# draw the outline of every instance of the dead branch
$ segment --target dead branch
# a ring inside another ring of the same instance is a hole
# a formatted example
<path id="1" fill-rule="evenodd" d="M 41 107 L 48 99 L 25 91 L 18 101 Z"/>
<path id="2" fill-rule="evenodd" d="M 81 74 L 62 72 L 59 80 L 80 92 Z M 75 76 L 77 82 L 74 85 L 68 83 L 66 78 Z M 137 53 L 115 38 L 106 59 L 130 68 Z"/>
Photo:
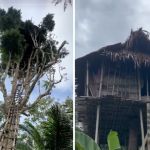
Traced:
<path id="1" fill-rule="evenodd" d="M 50 86 L 49 84 L 49 86 L 46 90 L 46 91 L 39 95 L 33 103 L 29 106 L 23 109 L 22 112 L 26 111 L 34 107 L 38 104 L 40 100 L 46 96 L 47 96 L 51 93 L 50 92 L 54 86 L 62 81 L 63 77 L 63 76 L 60 71 L 60 67 L 59 70 L 60 79 L 56 81 L 54 81 L 55 75 L 54 74 L 56 73 L 51 73 L 51 75 L 49 79 Z"/>

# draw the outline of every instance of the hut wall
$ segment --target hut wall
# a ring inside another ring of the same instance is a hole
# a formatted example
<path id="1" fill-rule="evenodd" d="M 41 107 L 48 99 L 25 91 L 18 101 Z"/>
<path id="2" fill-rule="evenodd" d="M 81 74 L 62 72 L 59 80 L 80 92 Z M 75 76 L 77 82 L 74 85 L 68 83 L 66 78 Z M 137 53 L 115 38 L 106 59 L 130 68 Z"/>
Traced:
<path id="1" fill-rule="evenodd" d="M 135 98 L 138 99 L 139 92 L 137 86 L 138 88 L 138 83 L 137 81 L 136 74 L 129 75 L 123 74 L 118 73 L 120 72 L 109 72 L 109 70 L 104 70 L 104 73 L 102 83 L 102 87 L 101 96 L 112 95 L 118 96 L 121 97 L 135 99 Z M 101 69 L 96 73 L 90 73 L 89 78 L 89 87 L 90 95 L 95 97 L 99 97 L 99 92 L 100 88 L 99 88 L 101 76 Z"/>

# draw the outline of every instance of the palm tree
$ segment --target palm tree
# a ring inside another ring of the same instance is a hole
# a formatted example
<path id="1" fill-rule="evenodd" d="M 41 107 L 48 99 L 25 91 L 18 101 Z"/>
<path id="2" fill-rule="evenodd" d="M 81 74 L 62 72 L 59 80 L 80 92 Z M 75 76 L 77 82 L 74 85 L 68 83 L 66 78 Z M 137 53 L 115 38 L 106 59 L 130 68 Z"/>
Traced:
<path id="1" fill-rule="evenodd" d="M 66 114 L 61 110 L 59 105 L 57 104 L 56 104 L 52 106 L 47 113 L 47 120 L 42 122 L 40 125 L 36 126 L 27 121 L 26 121 L 24 125 L 20 125 L 20 128 L 24 131 L 28 133 L 28 135 L 22 139 L 20 138 L 18 139 L 17 150 L 22 150 L 22 149 L 20 148 L 24 147 L 24 150 L 28 149 L 45 150 L 72 150 L 72 125 L 70 120 Z M 30 141 L 32 140 L 26 140 L 28 139 L 32 139 L 33 142 Z"/>
<path id="2" fill-rule="evenodd" d="M 26 120 L 25 124 L 21 124 L 20 127 L 20 129 L 28 133 L 29 134 L 24 134 L 23 137 L 19 138 L 18 137 L 17 146 L 17 150 L 22 150 L 23 146 L 25 150 L 28 149 L 33 149 L 42 150 L 46 149 L 44 147 L 44 142 L 40 132 L 38 130 L 38 128 L 37 128 L 31 123 L 27 121 Z"/>
<path id="3" fill-rule="evenodd" d="M 48 150 L 48 148 L 51 150 L 71 150 L 72 148 L 72 126 L 70 120 L 66 114 L 61 110 L 59 105 L 53 105 L 50 110 L 49 109 L 47 121 L 43 122 L 42 125 L 43 132 L 44 136 L 45 146 Z"/>

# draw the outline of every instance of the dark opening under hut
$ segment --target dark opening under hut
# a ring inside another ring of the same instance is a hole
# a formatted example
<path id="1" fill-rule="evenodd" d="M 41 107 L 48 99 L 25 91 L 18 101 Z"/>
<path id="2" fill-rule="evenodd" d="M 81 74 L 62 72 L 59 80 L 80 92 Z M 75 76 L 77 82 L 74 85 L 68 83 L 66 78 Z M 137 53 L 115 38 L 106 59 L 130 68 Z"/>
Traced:
<path id="1" fill-rule="evenodd" d="M 149 150 L 150 148 L 150 90 L 150 44 L 149 33 L 141 28 L 136 31 L 132 31 L 128 39 L 123 43 L 119 43 L 101 48 L 100 50 L 93 52 L 83 57 L 76 59 L 75 65 L 76 69 L 76 124 L 82 124 L 85 132 L 94 139 L 96 143 L 103 146 L 107 144 L 107 136 L 110 130 L 114 130 L 118 132 L 119 139 L 122 146 L 123 147 L 128 150 L 136 150 L 140 148 L 144 150 Z"/>

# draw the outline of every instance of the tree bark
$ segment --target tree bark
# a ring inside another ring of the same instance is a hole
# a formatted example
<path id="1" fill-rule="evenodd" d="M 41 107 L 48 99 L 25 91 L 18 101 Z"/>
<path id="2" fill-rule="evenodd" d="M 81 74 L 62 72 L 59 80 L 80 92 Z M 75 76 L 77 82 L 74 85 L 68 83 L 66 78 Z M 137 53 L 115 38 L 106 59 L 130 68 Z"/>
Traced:
<path id="1" fill-rule="evenodd" d="M 6 121 L 4 125 L 4 127 L 1 133 L 0 138 L 0 150 L 15 150 L 16 142 L 18 133 L 19 123 L 19 119 L 18 108 L 14 103 L 14 105 L 12 104 L 8 111 L 8 113 L 6 117 Z"/>

